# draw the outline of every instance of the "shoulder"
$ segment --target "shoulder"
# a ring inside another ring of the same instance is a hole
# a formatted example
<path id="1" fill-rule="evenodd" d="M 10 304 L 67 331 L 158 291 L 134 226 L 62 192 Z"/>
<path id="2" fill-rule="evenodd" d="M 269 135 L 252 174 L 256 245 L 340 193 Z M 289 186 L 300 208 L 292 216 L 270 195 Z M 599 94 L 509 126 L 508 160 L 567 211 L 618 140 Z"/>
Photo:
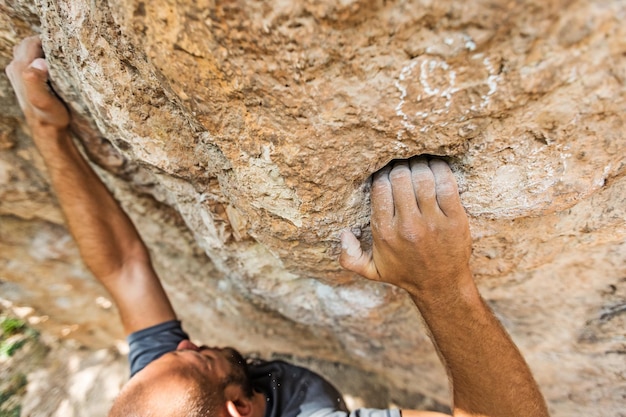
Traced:
<path id="1" fill-rule="evenodd" d="M 305 417 L 331 414 L 336 411 L 343 412 L 346 416 L 347 409 L 341 395 L 333 385 L 320 375 L 306 368 L 279 360 L 275 361 L 257 361 L 252 363 L 250 367 L 250 373 L 254 387 L 268 396 L 272 411 L 268 414 L 268 417 Z"/>
<path id="2" fill-rule="evenodd" d="M 189 337 L 182 328 L 181 322 L 177 320 L 170 320 L 138 331 L 130 334 L 127 338 L 129 346 L 129 360 L 131 372 L 131 377 L 141 370 L 150 363 L 168 352 L 174 351 L 180 342 Z"/>

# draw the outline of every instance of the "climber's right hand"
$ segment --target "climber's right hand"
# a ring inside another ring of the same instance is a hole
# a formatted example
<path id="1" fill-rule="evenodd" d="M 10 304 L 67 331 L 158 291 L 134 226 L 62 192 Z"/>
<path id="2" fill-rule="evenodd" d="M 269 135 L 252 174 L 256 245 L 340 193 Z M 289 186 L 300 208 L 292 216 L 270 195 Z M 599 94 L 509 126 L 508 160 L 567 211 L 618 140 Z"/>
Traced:
<path id="1" fill-rule="evenodd" d="M 455 179 L 447 163 L 442 160 L 418 157 L 386 167 L 374 174 L 371 195 L 372 204 L 371 223 L 373 242 L 372 250 L 368 252 L 362 250 L 359 242 L 351 232 L 345 231 L 341 234 L 342 248 L 340 262 L 343 267 L 369 279 L 390 283 L 405 289 L 415 296 L 439 299 L 447 294 L 463 290 L 474 285 L 469 265 L 471 242 L 467 216 L 461 203 Z"/>
<path id="2" fill-rule="evenodd" d="M 17 97 L 28 124 L 34 134 L 41 129 L 50 129 L 63 130 L 68 127 L 70 120 L 69 113 L 65 105 L 52 90 L 48 83 L 48 67 L 44 55 L 39 36 L 33 36 L 25 39 L 18 45 L 14 47 L 13 61 L 6 67 L 6 72 Z"/>

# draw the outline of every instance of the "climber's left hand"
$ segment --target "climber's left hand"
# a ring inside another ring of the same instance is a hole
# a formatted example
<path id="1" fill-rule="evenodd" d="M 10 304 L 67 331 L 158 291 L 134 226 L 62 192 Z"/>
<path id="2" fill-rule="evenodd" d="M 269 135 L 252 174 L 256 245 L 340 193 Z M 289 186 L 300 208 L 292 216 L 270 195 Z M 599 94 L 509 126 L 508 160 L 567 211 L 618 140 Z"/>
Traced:
<path id="1" fill-rule="evenodd" d="M 6 68 L 6 73 L 17 96 L 21 108 L 24 113 L 27 122 L 33 134 L 42 129 L 51 129 L 63 130 L 68 127 L 70 120 L 70 115 L 65 105 L 52 90 L 48 83 L 48 67 L 44 54 L 39 36 L 33 36 L 25 39 L 14 48 L 14 58 Z"/>

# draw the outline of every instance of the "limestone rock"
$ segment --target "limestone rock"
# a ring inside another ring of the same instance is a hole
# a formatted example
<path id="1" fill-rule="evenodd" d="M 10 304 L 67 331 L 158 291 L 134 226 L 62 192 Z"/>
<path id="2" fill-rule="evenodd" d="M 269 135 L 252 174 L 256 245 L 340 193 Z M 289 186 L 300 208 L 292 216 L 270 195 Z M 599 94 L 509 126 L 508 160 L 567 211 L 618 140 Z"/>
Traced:
<path id="1" fill-rule="evenodd" d="M 27 34 L 40 31 L 57 89 L 75 112 L 74 126 L 99 172 L 139 225 L 179 311 L 193 334 L 265 354 L 277 351 L 341 362 L 372 373 L 392 386 L 447 401 L 446 377 L 410 303 L 401 291 L 359 279 L 337 265 L 338 231 L 349 226 L 369 239 L 368 177 L 392 159 L 424 154 L 447 156 L 453 165 L 471 221 L 474 243 L 473 268 L 481 291 L 525 354 L 556 416 L 620 415 L 624 400 L 626 283 L 624 129 L 626 102 L 626 4 L 621 1 L 430 1 L 296 0 L 287 2 L 138 0 L 83 3 L 68 0 L 0 1 L 0 60 L 9 63 L 11 47 Z M 63 246 L 61 220 L 38 157 L 28 139 L 6 79 L 1 77 L 2 115 L 0 122 L 0 193 L 2 280 L 16 290 L 11 301 L 35 305 L 55 321 L 64 317 L 54 302 L 36 294 L 50 260 L 83 277 L 74 248 Z M 83 312 L 98 290 L 72 302 Z M 78 327 L 100 322 L 110 312 L 96 312 Z M 85 334 L 83 343 L 103 343 Z M 54 283 L 66 282 L 63 276 L 53 276 Z M 119 337 L 119 329 L 101 333 Z"/>

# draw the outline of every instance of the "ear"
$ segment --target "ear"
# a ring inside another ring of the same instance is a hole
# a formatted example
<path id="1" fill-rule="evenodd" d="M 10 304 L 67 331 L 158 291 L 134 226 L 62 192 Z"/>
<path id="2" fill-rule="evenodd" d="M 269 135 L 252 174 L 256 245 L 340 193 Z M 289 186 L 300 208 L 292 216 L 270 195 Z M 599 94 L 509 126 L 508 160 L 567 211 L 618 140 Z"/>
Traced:
<path id="1" fill-rule="evenodd" d="M 229 385 L 225 390 L 226 404 L 226 408 L 230 417 L 251 417 L 253 413 L 253 404 L 251 399 L 246 397 L 240 387 L 236 385 Z"/>

